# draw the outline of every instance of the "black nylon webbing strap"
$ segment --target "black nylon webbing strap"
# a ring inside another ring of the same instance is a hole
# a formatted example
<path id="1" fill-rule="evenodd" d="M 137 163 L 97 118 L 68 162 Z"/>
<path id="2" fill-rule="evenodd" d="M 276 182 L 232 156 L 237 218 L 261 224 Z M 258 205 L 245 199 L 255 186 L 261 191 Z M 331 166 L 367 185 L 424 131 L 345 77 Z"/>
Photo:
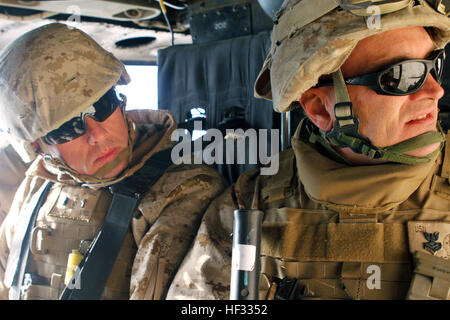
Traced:
<path id="1" fill-rule="evenodd" d="M 60 296 L 60 300 L 95 300 L 100 298 L 121 247 L 130 224 L 131 219 L 139 202 L 141 196 L 163 175 L 166 170 L 172 163 L 170 159 L 171 149 L 167 149 L 156 154 L 147 161 L 145 165 L 132 176 L 110 187 L 110 190 L 113 194 L 112 202 L 103 225 L 78 267 L 79 271 L 75 273 L 68 285 Z"/>
<path id="2" fill-rule="evenodd" d="M 9 294 L 9 300 L 19 300 L 21 296 L 21 288 L 28 260 L 30 249 L 30 235 L 39 211 L 44 203 L 53 184 L 52 182 L 48 181 L 41 186 L 39 193 L 35 204 L 33 210 L 25 210 L 24 216 L 20 217 L 19 223 L 17 224 L 13 240 L 11 247 L 4 279 L 5 284 L 10 287 Z"/>
<path id="3" fill-rule="evenodd" d="M 80 266 L 79 273 L 75 272 L 75 284 L 72 288 L 66 287 L 61 297 L 64 300 L 94 300 L 100 297 L 123 242 L 132 216 L 138 203 L 138 197 L 131 196 L 127 194 L 121 194 L 121 190 L 114 194 L 110 208 L 105 222 L 97 236 L 93 242 L 91 248 Z M 69 284 L 73 284 L 72 280 Z"/>

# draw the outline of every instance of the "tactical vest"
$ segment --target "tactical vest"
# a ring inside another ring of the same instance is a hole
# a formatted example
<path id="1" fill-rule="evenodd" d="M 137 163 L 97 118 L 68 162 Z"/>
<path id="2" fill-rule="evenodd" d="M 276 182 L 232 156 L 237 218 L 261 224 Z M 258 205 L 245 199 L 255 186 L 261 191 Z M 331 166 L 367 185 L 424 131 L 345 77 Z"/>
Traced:
<path id="1" fill-rule="evenodd" d="M 58 299 L 64 287 L 64 282 L 68 261 L 68 257 L 72 250 L 78 250 L 83 254 L 99 230 L 103 223 L 113 196 L 107 190 L 94 190 L 65 184 L 55 183 L 51 188 L 45 202 L 39 211 L 35 226 L 31 233 L 30 256 L 28 262 L 27 271 L 31 276 L 31 284 L 22 296 L 22 299 L 44 299 L 48 300 Z M 131 231 L 129 230 L 104 289 L 101 299 L 129 299 L 129 288 L 132 263 L 137 249 L 136 249 Z"/>
<path id="2" fill-rule="evenodd" d="M 420 185 L 407 200 L 400 204 L 387 204 L 383 210 L 372 210 L 368 207 L 365 212 L 352 212 L 351 205 L 325 204 L 320 201 L 311 199 L 300 179 L 294 151 L 290 149 L 280 154 L 280 168 L 276 176 L 260 176 L 260 207 L 265 213 L 262 225 L 260 299 L 273 297 L 277 285 L 286 277 L 298 280 L 295 297 L 305 299 L 404 299 L 407 295 L 413 273 L 412 252 L 411 243 L 418 243 L 422 250 L 427 242 L 424 236 L 425 229 L 430 233 L 441 231 L 442 249 L 437 253 L 446 259 L 450 258 L 450 213 L 450 190 L 449 186 L 450 158 L 449 148 L 446 147 Z M 386 184 L 377 187 L 389 189 L 392 185 Z M 338 185 L 335 194 L 343 194 Z M 368 190 L 360 190 L 362 195 Z M 447 136 L 447 146 L 450 142 Z"/>

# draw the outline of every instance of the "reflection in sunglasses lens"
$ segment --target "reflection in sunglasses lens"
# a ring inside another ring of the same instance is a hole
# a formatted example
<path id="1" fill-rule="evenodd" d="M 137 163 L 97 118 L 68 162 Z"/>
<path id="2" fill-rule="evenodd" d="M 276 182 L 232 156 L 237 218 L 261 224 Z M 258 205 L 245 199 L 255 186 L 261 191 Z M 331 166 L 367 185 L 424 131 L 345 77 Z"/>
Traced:
<path id="1" fill-rule="evenodd" d="M 400 74 L 401 74 L 400 70 L 400 66 L 396 66 L 392 68 L 391 68 L 383 73 L 381 76 L 380 80 L 382 88 L 387 91 L 392 92 L 390 91 L 395 91 L 398 86 L 400 79 Z"/>
<path id="2" fill-rule="evenodd" d="M 443 58 L 441 57 L 436 60 L 435 71 L 436 75 L 437 73 L 437 79 L 439 83 L 440 83 L 442 79 L 443 69 Z"/>
<path id="3" fill-rule="evenodd" d="M 418 62 L 410 61 L 412 62 L 406 62 L 394 66 L 381 75 L 380 82 L 383 89 L 389 92 L 396 93 L 405 93 L 416 89 L 420 86 L 424 79 L 426 72 L 426 67 L 424 63 Z"/>

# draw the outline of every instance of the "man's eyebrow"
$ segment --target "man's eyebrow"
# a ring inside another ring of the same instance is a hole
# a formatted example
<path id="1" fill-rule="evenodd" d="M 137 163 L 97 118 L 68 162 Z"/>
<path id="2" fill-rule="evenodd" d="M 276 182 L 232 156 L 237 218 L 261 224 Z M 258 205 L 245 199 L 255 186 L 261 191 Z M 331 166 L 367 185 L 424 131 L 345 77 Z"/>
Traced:
<path id="1" fill-rule="evenodd" d="M 374 72 L 376 72 L 386 67 L 402 61 L 408 60 L 421 59 L 425 59 L 431 55 L 436 49 L 434 48 L 430 50 L 429 50 L 425 56 L 426 57 L 415 57 L 417 58 L 409 57 L 404 55 L 402 56 L 392 57 L 391 59 L 377 63 L 373 66 L 368 63 L 367 66 L 367 70 L 363 74 Z M 332 76 L 331 74 L 327 74 L 319 77 L 319 81 L 332 81 Z M 361 74 L 355 74 L 348 77 L 352 77 L 360 75 Z"/>
<path id="2" fill-rule="evenodd" d="M 384 66 L 386 66 L 394 64 L 402 61 L 409 60 L 421 59 L 425 59 L 431 55 L 435 49 L 432 49 L 428 51 L 424 57 L 411 57 L 405 56 L 395 57 L 390 60 L 389 60 L 382 65 L 380 65 L 380 69 L 381 68 Z"/>

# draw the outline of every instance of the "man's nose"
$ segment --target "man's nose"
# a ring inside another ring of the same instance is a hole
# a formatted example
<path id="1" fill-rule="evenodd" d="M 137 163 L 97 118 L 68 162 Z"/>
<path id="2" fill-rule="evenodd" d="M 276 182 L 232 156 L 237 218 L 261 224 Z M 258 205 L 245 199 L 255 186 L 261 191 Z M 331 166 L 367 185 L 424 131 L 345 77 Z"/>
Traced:
<path id="1" fill-rule="evenodd" d="M 411 94 L 411 99 L 415 100 L 419 100 L 425 98 L 431 98 L 437 100 L 441 99 L 444 95 L 444 90 L 440 84 L 437 81 L 431 74 L 429 74 L 423 86 L 419 91 L 412 95 Z"/>
<path id="2" fill-rule="evenodd" d="M 88 142 L 90 145 L 94 145 L 103 140 L 104 140 L 107 134 L 106 130 L 103 127 L 101 122 L 99 122 L 92 118 L 88 116 L 86 119 L 86 131 Z"/>

